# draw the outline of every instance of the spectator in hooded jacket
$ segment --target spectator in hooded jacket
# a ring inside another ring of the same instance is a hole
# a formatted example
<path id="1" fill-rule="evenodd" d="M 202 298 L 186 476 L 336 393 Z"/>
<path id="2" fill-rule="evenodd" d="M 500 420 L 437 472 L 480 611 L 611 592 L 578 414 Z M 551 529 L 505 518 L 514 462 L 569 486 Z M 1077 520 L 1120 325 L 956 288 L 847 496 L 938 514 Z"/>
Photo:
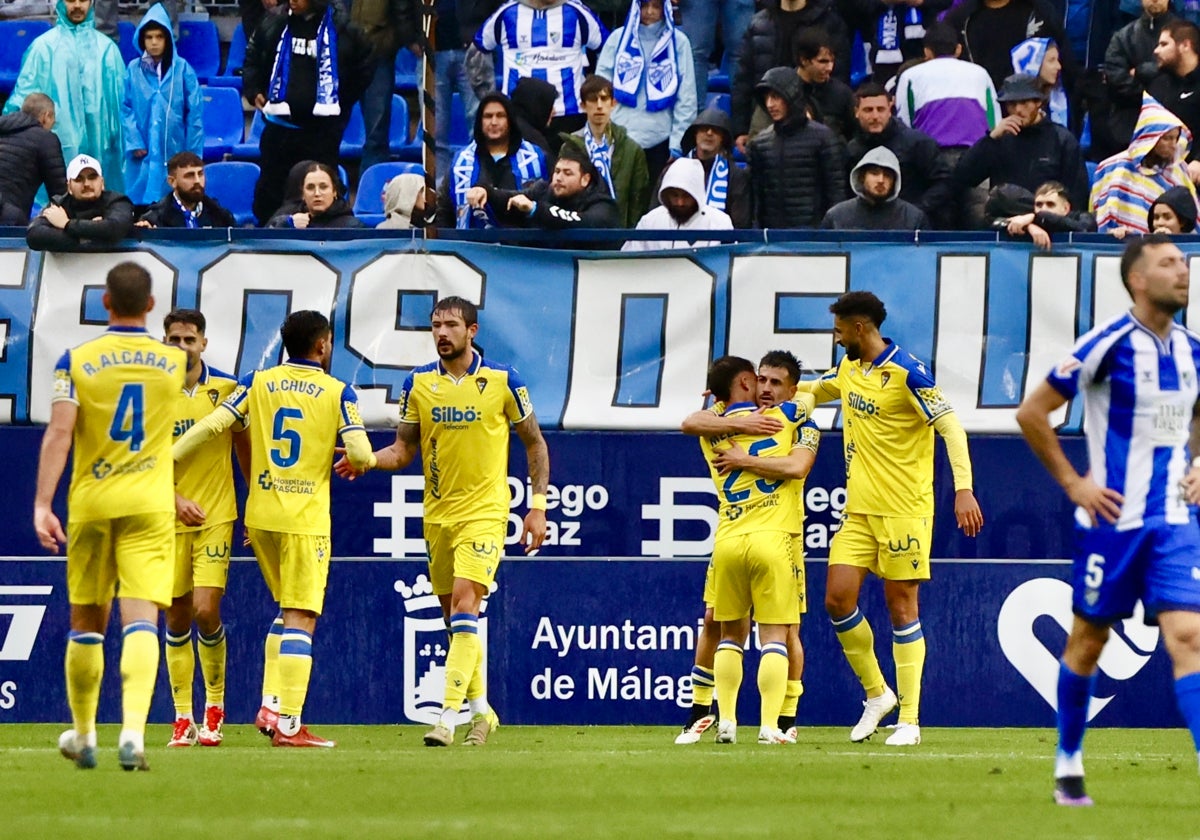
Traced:
<path id="1" fill-rule="evenodd" d="M 136 221 L 136 226 L 150 228 L 161 227 L 195 229 L 199 228 L 232 227 L 236 225 L 235 217 L 215 199 L 205 193 L 204 161 L 196 154 L 185 150 L 173 156 L 167 163 L 169 193 L 154 204 Z"/>
<path id="2" fill-rule="evenodd" d="M 101 162 L 88 155 L 77 155 L 66 167 L 67 189 L 66 195 L 56 196 L 29 225 L 26 236 L 29 248 L 33 250 L 58 251 L 107 250 L 129 235 L 133 222 L 133 206 L 125 195 L 106 189 Z"/>
<path id="3" fill-rule="evenodd" d="M 353 215 L 351 209 L 344 199 L 344 189 L 336 171 L 325 163 L 313 162 L 305 173 L 302 196 L 303 209 L 294 213 L 281 213 L 271 218 L 267 227 L 276 228 L 312 229 L 327 228 L 365 228 L 365 224 Z"/>
<path id="4" fill-rule="evenodd" d="M 383 205 L 386 218 L 376 226 L 376 229 L 393 229 L 406 230 L 421 225 L 421 219 L 425 211 L 425 177 L 414 173 L 403 173 L 392 178 L 385 186 L 383 193 Z M 418 221 L 414 226 L 414 216 Z"/>
<path id="5" fill-rule="evenodd" d="M 894 154 L 885 147 L 879 146 L 867 152 L 850 173 L 850 186 L 856 197 L 836 204 L 827 212 L 821 224 L 822 229 L 837 230 L 856 230 L 909 231 L 928 228 L 929 224 L 926 214 L 916 206 L 900 198 L 902 180 L 899 162 Z"/>
<path id="6" fill-rule="evenodd" d="M 660 206 L 649 211 L 637 224 L 637 230 L 701 231 L 731 230 L 733 226 L 730 217 L 722 211 L 707 205 L 703 165 L 695 159 L 678 159 L 664 172 L 659 192 Z M 694 240 L 656 241 L 631 239 L 622 247 L 623 251 L 642 251 L 702 247 L 719 244 L 715 241 L 698 239 Z"/>
<path id="7" fill-rule="evenodd" d="M 1031 192 L 1047 180 L 1059 181 L 1067 186 L 1073 206 L 1086 207 L 1089 181 L 1077 140 L 1068 130 L 1051 122 L 1042 112 L 1043 101 L 1041 85 L 1035 76 L 1013 74 L 1006 79 L 999 97 L 1008 113 L 988 135 L 981 139 L 962 156 L 952 175 L 951 195 L 962 201 L 970 189 L 989 178 L 993 188 L 1003 184 L 1016 184 Z"/>
<path id="8" fill-rule="evenodd" d="M 52 130 L 56 118 L 54 102 L 45 94 L 34 92 L 26 96 L 20 111 L 0 117 L 0 225 L 27 225 L 35 198 L 42 185 L 50 195 L 63 195 L 67 190 L 64 162 L 61 143 Z"/>
<path id="9" fill-rule="evenodd" d="M 542 149 L 522 137 L 509 98 L 503 94 L 494 91 L 482 98 L 476 113 L 473 141 L 457 153 L 439 197 L 438 220 L 442 227 L 479 228 L 495 226 L 495 221 L 484 212 L 473 209 L 468 203 L 466 195 L 475 186 L 492 187 L 516 191 L 535 181 L 547 178 L 548 170 L 545 153 Z"/>
<path id="10" fill-rule="evenodd" d="M 616 105 L 611 118 L 645 151 L 649 182 L 656 180 L 669 159 L 682 156 L 681 144 L 683 134 L 697 114 L 696 82 L 690 44 L 686 35 L 672 24 L 671 14 L 664 14 L 664 0 L 636 0 L 631 4 L 625 25 L 613 31 L 606 41 L 597 62 L 595 74 L 612 80 Z"/>
<path id="11" fill-rule="evenodd" d="M 800 88 L 800 79 L 791 67 L 777 67 L 767 72 L 755 90 L 760 103 L 772 120 L 772 125 L 757 134 L 749 143 L 751 175 L 756 226 L 762 228 L 816 228 L 830 207 L 846 198 L 847 182 L 842 144 L 829 127 L 808 118 Z"/>
<path id="12" fill-rule="evenodd" d="M 128 63 L 121 109 L 124 140 L 124 169 L 125 191 L 135 206 L 147 206 L 159 200 L 167 188 L 168 161 L 179 152 L 189 151 L 199 155 L 204 150 L 203 95 L 196 73 L 187 60 L 177 54 L 170 18 L 161 3 L 155 3 L 144 16 L 135 33 L 135 42 L 142 51 L 142 55 Z"/>
<path id="13" fill-rule="evenodd" d="M 515 118 L 516 124 L 522 138 L 541 148 L 550 160 L 556 158 L 562 137 L 552 131 L 548 130 L 558 93 L 555 87 L 544 80 L 531 77 L 524 77 L 519 80 L 510 97 L 512 104 L 512 114 Z"/>
<path id="14" fill-rule="evenodd" d="M 1179 186 L 1168 190 L 1158 197 L 1152 205 L 1148 214 L 1148 224 L 1152 233 L 1182 234 L 1194 234 L 1197 226 L 1197 207 L 1195 197 L 1187 187 Z"/>
<path id="15" fill-rule="evenodd" d="M 706 204 L 710 207 L 721 210 L 729 216 L 735 228 L 744 229 L 753 227 L 751 196 L 751 179 L 748 169 L 736 165 L 732 158 L 733 138 L 728 115 L 722 109 L 711 107 L 702 112 L 684 134 L 682 146 L 685 157 L 699 160 L 704 171 Z M 658 197 L 661 187 L 661 183 L 655 187 L 651 207 L 659 206 Z"/>
<path id="16" fill-rule="evenodd" d="M 1176 186 L 1185 187 L 1195 199 L 1195 190 L 1188 175 L 1186 159 L 1192 140 L 1191 134 L 1178 118 L 1147 94 L 1143 94 L 1143 106 L 1128 150 L 1101 161 L 1095 172 L 1090 205 L 1100 231 L 1123 237 L 1127 233 L 1150 233 L 1147 215 L 1154 201 L 1166 190 Z"/>

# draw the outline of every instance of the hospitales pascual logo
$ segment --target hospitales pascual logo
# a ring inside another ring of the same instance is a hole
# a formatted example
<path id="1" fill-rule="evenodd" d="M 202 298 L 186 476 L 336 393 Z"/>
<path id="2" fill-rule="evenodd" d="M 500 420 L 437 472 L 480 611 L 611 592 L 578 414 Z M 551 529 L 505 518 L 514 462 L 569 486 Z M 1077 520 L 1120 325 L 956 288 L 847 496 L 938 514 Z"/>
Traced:
<path id="1" fill-rule="evenodd" d="M 410 586 L 405 580 L 395 580 L 394 589 L 404 600 L 404 660 L 403 677 L 404 711 L 406 717 L 413 722 L 432 724 L 436 722 L 442 710 L 445 678 L 445 658 L 449 648 L 449 640 L 439 599 L 432 592 L 432 585 L 427 576 L 421 573 Z M 486 652 L 488 621 L 484 614 L 489 602 L 485 599 L 482 604 L 478 630 L 480 642 Z M 469 710 L 464 703 L 455 724 L 467 724 L 471 718 Z M 483 663 L 483 677 L 486 685 L 487 671 L 486 656 Z M 489 594 L 498 588 L 493 581 Z"/>
<path id="2" fill-rule="evenodd" d="M 11 585 L 0 587 L 0 628 L 4 628 L 3 616 L 9 616 L 7 630 L 0 629 L 0 661 L 28 661 L 31 657 L 46 610 L 45 600 L 53 591 L 53 585 Z M 16 705 L 18 685 L 14 680 L 0 680 L 0 711 L 13 709 Z M 19 599 L 26 601 L 35 600 L 42 603 L 10 603 Z"/>
<path id="3" fill-rule="evenodd" d="M 1057 686 L 1060 650 L 1050 651 L 1034 633 L 1034 623 L 1044 615 L 1052 619 L 1067 633 L 1072 623 L 1071 586 L 1066 582 L 1051 578 L 1038 578 L 1024 582 L 1009 594 L 999 612 L 997 630 L 1000 646 L 1008 661 L 1053 709 L 1057 710 Z M 1140 601 L 1135 608 L 1134 615 L 1115 626 L 1099 660 L 1098 669 L 1111 680 L 1121 682 L 1131 679 L 1148 663 L 1158 644 L 1159 629 L 1143 623 L 1144 610 Z M 1116 697 L 1110 696 L 1092 696 L 1087 719 L 1092 719 Z"/>

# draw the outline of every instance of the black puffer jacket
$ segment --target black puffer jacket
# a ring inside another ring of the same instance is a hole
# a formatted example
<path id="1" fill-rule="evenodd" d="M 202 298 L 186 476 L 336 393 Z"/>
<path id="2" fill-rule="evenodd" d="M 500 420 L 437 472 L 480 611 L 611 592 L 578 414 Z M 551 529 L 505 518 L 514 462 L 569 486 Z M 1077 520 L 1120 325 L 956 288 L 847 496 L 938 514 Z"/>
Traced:
<path id="1" fill-rule="evenodd" d="M 759 133 L 750 141 L 749 150 L 756 226 L 762 228 L 784 228 L 817 227 L 830 207 L 848 197 L 848 185 L 842 144 L 828 127 L 807 118 L 800 90 L 800 79 L 791 68 L 780 67 L 769 70 L 755 90 L 761 105 L 768 91 L 776 91 L 788 102 L 788 116 Z"/>
<path id="2" fill-rule="evenodd" d="M 19 111 L 0 117 L 0 199 L 4 208 L 0 211 L 0 224 L 27 225 L 37 191 L 43 183 L 49 195 L 61 195 L 66 193 L 65 165 L 60 141 L 54 133 L 43 128 L 32 116 Z"/>
<path id="3" fill-rule="evenodd" d="M 775 17 L 779 12 L 779 0 L 765 0 L 761 8 L 753 17 L 743 37 L 744 43 L 738 65 L 733 72 L 732 85 L 732 122 L 735 137 L 748 133 L 755 100 L 754 91 L 756 85 L 772 67 L 779 66 L 779 48 L 785 47 L 786 64 L 795 67 L 790 45 L 779 45 Z M 834 76 L 845 82 L 849 81 L 851 33 L 835 7 L 833 0 L 811 0 L 800 13 L 801 28 L 819 27 L 826 32 L 834 44 Z"/>
<path id="4" fill-rule="evenodd" d="M 852 170 L 870 149 L 882 146 L 888 148 L 898 158 L 902 177 L 899 198 L 915 205 L 925 212 L 935 228 L 949 227 L 953 211 L 949 187 L 951 169 L 935 140 L 921 131 L 911 128 L 893 117 L 880 134 L 868 134 L 860 129 L 848 145 L 847 166 Z"/>
<path id="5" fill-rule="evenodd" d="M 107 250 L 131 233 L 133 222 L 133 204 L 127 196 L 110 190 L 104 190 L 96 201 L 82 202 L 68 195 L 54 196 L 50 203 L 62 206 L 70 217 L 65 228 L 57 229 L 42 214 L 32 221 L 27 230 L 27 244 L 31 250 L 53 251 Z"/>
<path id="6" fill-rule="evenodd" d="M 157 228 L 186 228 L 187 224 L 182 210 L 173 193 L 169 193 L 156 203 L 151 205 L 146 212 L 142 214 L 139 220 L 149 223 Z M 237 226 L 233 214 L 222 206 L 212 196 L 205 196 L 198 222 L 200 228 L 219 228 Z"/>
<path id="7" fill-rule="evenodd" d="M 338 228 L 365 228 L 366 224 L 353 215 L 352 209 L 343 199 L 339 198 L 333 201 L 328 210 L 319 214 L 310 214 L 307 229 Z M 274 228 L 290 228 L 294 226 L 291 213 L 282 213 L 270 218 L 267 227 Z M 306 212 L 302 210 L 295 212 Z"/>
<path id="8" fill-rule="evenodd" d="M 1141 93 L 1160 72 L 1153 52 L 1164 26 L 1174 20 L 1176 16 L 1169 11 L 1153 18 L 1146 14 L 1118 30 L 1113 36 L 1105 52 L 1103 67 L 1111 103 L 1118 108 L 1132 108 L 1135 116 L 1141 105 Z"/>

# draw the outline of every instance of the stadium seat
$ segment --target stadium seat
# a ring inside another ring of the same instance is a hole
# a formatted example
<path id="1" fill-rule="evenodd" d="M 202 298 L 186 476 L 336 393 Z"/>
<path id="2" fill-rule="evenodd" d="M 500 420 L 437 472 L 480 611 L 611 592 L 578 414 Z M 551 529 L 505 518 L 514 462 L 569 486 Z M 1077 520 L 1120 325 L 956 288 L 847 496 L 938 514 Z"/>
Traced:
<path id="1" fill-rule="evenodd" d="M 206 191 L 232 213 L 239 225 L 253 224 L 255 220 L 252 208 L 254 190 L 260 171 L 258 165 L 251 162 L 228 161 L 209 164 L 205 167 Z"/>
<path id="2" fill-rule="evenodd" d="M 179 27 L 179 35 L 176 45 L 180 56 L 186 59 L 192 66 L 202 84 L 207 83 L 208 79 L 218 75 L 220 60 L 220 46 L 218 32 L 215 24 L 208 19 L 198 21 L 181 21 Z"/>
<path id="3" fill-rule="evenodd" d="M 421 132 L 419 126 L 415 132 L 415 137 L 410 137 L 410 119 L 407 100 L 399 94 L 394 94 L 392 100 L 392 107 L 389 131 L 389 151 L 402 160 L 419 161 L 421 157 Z"/>
<path id="4" fill-rule="evenodd" d="M 1094 185 L 1095 181 L 1095 175 L 1098 164 L 1094 161 L 1085 161 L 1085 166 L 1089 180 L 1089 184 Z"/>
<path id="5" fill-rule="evenodd" d="M 472 127 L 467 124 L 464 105 L 461 96 L 455 92 L 452 96 L 448 142 L 449 146 L 464 146 L 472 142 Z"/>
<path id="6" fill-rule="evenodd" d="M 244 124 L 244 118 L 240 92 L 231 87 L 202 87 L 204 106 L 203 120 L 205 134 L 204 157 L 206 161 L 220 160 L 227 154 L 231 153 L 235 145 L 241 143 Z"/>
<path id="7" fill-rule="evenodd" d="M 723 54 L 722 61 L 720 66 L 715 73 L 710 73 L 708 81 L 708 92 L 730 93 L 731 89 L 731 79 L 732 71 L 731 62 L 732 56 L 727 49 Z"/>
<path id="8" fill-rule="evenodd" d="M 360 106 L 357 102 L 352 110 L 342 138 L 339 151 L 340 157 L 355 159 L 361 158 L 366 137 L 365 125 Z"/>
<path id="9" fill-rule="evenodd" d="M 19 73 L 23 56 L 31 42 L 37 37 L 50 29 L 50 24 L 44 21 L 20 20 L 0 21 L 0 92 L 6 93 L 12 91 Z"/>
<path id="10" fill-rule="evenodd" d="M 384 187 L 395 176 L 406 173 L 413 173 L 424 176 L 424 169 L 420 164 L 408 162 L 387 162 L 373 165 L 363 172 L 360 179 L 353 207 L 354 215 L 370 227 L 374 227 L 384 220 L 383 201 L 382 195 Z"/>
<path id="11" fill-rule="evenodd" d="M 240 90 L 242 86 L 242 71 L 244 63 L 247 43 L 243 27 L 239 22 L 234 31 L 230 43 L 225 66 L 221 74 L 210 79 L 208 85 L 234 88 Z"/>
<path id="12" fill-rule="evenodd" d="M 420 62 L 409 49 L 401 48 L 397 53 L 395 65 L 395 82 L 394 86 L 396 91 L 415 91 L 419 86 Z"/>
<path id="13" fill-rule="evenodd" d="M 717 93 L 709 91 L 707 98 L 706 108 L 715 107 L 723 111 L 727 114 L 731 114 L 731 95 L 727 93 Z"/>
<path id="14" fill-rule="evenodd" d="M 259 142 L 265 123 L 262 112 L 256 110 L 243 142 L 233 144 L 232 155 L 235 159 L 257 161 L 260 156 Z"/>
<path id="15" fill-rule="evenodd" d="M 131 21 L 120 21 L 118 24 L 118 44 L 123 60 L 127 64 L 131 61 L 140 57 L 141 51 L 135 41 L 136 26 Z"/>

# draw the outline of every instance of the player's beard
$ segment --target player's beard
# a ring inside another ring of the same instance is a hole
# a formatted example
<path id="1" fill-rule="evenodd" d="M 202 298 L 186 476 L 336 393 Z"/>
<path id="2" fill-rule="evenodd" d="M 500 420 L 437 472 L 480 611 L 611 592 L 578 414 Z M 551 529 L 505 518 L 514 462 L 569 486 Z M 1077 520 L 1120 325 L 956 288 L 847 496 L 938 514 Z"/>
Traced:
<path id="1" fill-rule="evenodd" d="M 856 344 L 844 344 L 845 356 L 852 361 L 858 361 L 861 357 L 861 347 Z"/>
<path id="2" fill-rule="evenodd" d="M 464 343 L 461 347 L 455 347 L 452 342 L 448 342 L 444 345 L 438 343 L 437 350 L 440 359 L 444 362 L 454 361 L 462 358 L 468 349 L 468 345 Z"/>

